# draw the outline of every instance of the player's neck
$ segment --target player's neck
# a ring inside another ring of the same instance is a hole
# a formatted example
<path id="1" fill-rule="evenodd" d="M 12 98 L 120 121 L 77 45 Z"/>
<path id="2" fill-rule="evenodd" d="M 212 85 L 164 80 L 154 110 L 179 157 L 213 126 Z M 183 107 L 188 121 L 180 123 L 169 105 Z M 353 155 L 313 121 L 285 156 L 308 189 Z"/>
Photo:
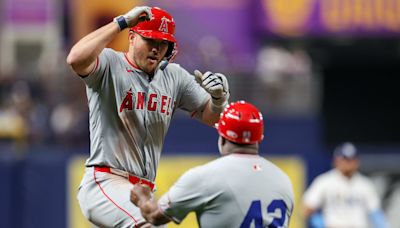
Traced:
<path id="1" fill-rule="evenodd" d="M 141 70 L 136 63 L 133 58 L 131 54 L 129 53 L 131 52 L 125 52 L 124 54 L 127 61 L 128 61 L 129 65 L 130 65 L 136 69 Z"/>
<path id="2" fill-rule="evenodd" d="M 350 179 L 353 177 L 354 177 L 354 176 L 356 172 L 346 172 L 339 170 L 338 170 L 340 174 L 342 174 L 345 178 Z"/>
<path id="3" fill-rule="evenodd" d="M 224 149 L 227 153 L 228 154 L 232 154 L 236 153 L 241 154 L 254 154 L 252 155 L 258 154 L 258 144 L 244 145 L 235 144 L 228 141 L 227 141 L 224 146 L 225 147 Z"/>
<path id="4" fill-rule="evenodd" d="M 246 155 L 258 155 L 258 152 L 254 153 L 253 152 L 249 152 L 245 151 L 247 152 L 238 151 L 238 152 L 231 153 L 231 154 Z"/>

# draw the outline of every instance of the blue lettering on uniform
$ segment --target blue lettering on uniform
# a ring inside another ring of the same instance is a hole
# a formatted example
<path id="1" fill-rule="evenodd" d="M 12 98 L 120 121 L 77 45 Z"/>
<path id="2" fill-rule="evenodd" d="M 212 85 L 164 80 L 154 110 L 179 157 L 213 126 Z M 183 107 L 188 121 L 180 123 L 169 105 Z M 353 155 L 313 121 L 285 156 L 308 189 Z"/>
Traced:
<path id="1" fill-rule="evenodd" d="M 284 225 L 286 216 L 285 217 L 287 207 L 284 201 L 282 200 L 273 200 L 269 205 L 267 208 L 267 213 L 272 213 L 276 211 L 276 210 L 280 210 L 281 214 L 281 217 L 279 218 L 274 218 L 272 222 L 268 227 L 269 228 L 276 228 L 280 227 Z"/>
<path id="2" fill-rule="evenodd" d="M 261 201 L 260 200 L 256 200 L 251 202 L 251 204 L 249 209 L 240 227 L 241 228 L 249 228 L 250 226 L 253 222 L 254 220 L 254 227 L 257 228 L 262 228 L 263 226 L 263 222 L 261 205 Z M 276 210 L 280 210 L 281 217 L 274 217 L 272 221 L 268 226 L 268 228 L 276 228 L 281 227 L 285 224 L 287 207 L 284 201 L 282 200 L 274 200 L 268 205 L 267 209 L 267 213 L 271 214 L 276 212 Z"/>
<path id="3" fill-rule="evenodd" d="M 257 201 L 252 201 L 251 205 L 240 227 L 241 228 L 249 228 L 254 219 L 255 224 L 255 228 L 262 228 L 262 217 L 261 204 L 260 200 L 255 200 Z"/>

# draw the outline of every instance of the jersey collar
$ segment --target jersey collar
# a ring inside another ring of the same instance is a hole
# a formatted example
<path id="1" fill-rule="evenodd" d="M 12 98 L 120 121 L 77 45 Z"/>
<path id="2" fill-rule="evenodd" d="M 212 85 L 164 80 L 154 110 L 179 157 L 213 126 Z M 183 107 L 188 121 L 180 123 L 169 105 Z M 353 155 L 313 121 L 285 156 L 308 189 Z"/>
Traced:
<path id="1" fill-rule="evenodd" d="M 137 71 L 138 72 L 143 73 L 147 75 L 144 71 L 143 71 L 134 63 L 130 61 L 128 57 L 126 52 L 125 51 L 124 55 L 126 59 L 126 60 L 128 63 L 133 69 L 129 69 L 128 67 L 126 68 L 127 72 L 133 72 L 133 70 Z M 153 79 L 157 72 L 158 71 L 160 70 L 160 66 L 161 66 L 163 62 L 160 62 L 155 70 L 154 76 L 152 77 L 148 76 L 152 79 L 149 80 Z"/>
<path id="2" fill-rule="evenodd" d="M 251 153 L 242 152 L 238 151 L 240 152 L 236 152 L 228 154 L 228 156 L 230 155 L 235 156 L 248 157 L 246 156 L 253 157 L 260 157 L 258 153 L 257 154 Z"/>
<path id="3" fill-rule="evenodd" d="M 126 60 L 131 67 L 133 67 L 134 70 L 141 72 L 143 72 L 136 64 L 130 61 L 127 55 L 127 53 L 124 53 L 124 55 L 126 59 Z M 130 72 L 128 71 L 133 69 L 128 69 L 127 67 L 127 71 Z"/>

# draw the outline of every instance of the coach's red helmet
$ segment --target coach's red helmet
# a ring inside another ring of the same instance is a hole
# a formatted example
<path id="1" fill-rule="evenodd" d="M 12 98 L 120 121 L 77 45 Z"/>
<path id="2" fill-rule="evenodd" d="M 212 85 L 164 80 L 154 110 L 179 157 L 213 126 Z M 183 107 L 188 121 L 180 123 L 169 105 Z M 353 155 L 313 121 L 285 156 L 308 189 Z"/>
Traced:
<path id="1" fill-rule="evenodd" d="M 264 137 L 263 132 L 264 130 L 263 117 L 260 111 L 256 107 L 251 104 L 244 101 L 238 101 L 227 106 L 221 116 L 219 121 L 216 125 L 219 135 L 226 139 L 235 143 L 242 144 L 253 144 L 261 141 Z"/>
<path id="2" fill-rule="evenodd" d="M 172 16 L 169 13 L 162 9 L 157 7 L 152 7 L 151 9 L 152 17 L 148 20 L 144 20 L 145 16 L 143 16 L 138 24 L 131 28 L 131 30 L 139 34 L 144 37 L 152 39 L 157 39 L 169 41 L 170 43 L 166 56 L 167 59 L 170 60 L 176 55 L 177 51 L 177 41 L 174 36 L 175 32 L 175 23 Z"/>

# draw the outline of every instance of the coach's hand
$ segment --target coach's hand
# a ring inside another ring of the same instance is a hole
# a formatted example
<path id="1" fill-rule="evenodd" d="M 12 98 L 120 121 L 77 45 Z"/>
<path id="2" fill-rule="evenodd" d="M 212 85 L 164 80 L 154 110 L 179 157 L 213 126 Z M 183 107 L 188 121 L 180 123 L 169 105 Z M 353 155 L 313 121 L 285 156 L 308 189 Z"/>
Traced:
<path id="1" fill-rule="evenodd" d="M 151 191 L 149 187 L 144 185 L 139 184 L 135 184 L 131 191 L 130 198 L 131 202 L 135 204 L 135 205 L 139 207 L 142 205 L 151 198 Z"/>
<path id="2" fill-rule="evenodd" d="M 194 72 L 196 79 L 197 82 L 211 95 L 212 99 L 212 103 L 214 106 L 214 110 L 220 112 L 223 110 L 228 103 L 228 100 L 230 95 L 229 91 L 229 87 L 227 79 L 223 74 L 219 73 L 215 73 L 209 72 L 209 71 L 203 74 L 198 70 L 195 70 Z"/>
<path id="3" fill-rule="evenodd" d="M 139 21 L 144 20 L 150 20 L 152 16 L 151 9 L 151 7 L 147 6 L 137 6 L 135 7 L 125 14 L 114 18 L 114 22 L 115 22 L 119 25 L 120 29 L 121 30 L 135 26 Z"/>

